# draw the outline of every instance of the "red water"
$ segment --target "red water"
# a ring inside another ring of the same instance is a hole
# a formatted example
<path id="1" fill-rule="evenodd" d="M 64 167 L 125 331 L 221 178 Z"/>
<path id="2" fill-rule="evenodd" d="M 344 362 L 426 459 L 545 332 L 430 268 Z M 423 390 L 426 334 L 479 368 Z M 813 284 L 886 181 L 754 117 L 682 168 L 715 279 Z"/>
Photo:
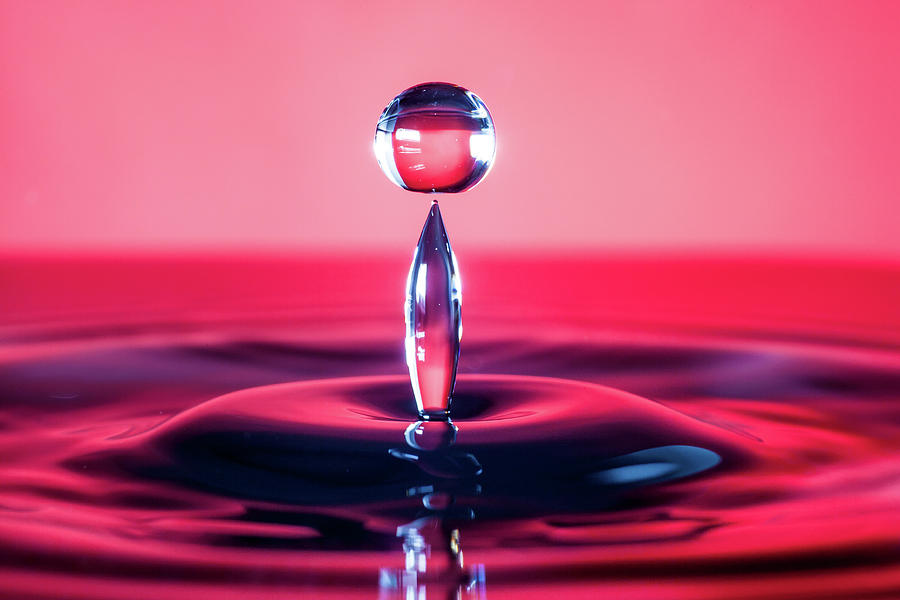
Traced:
<path id="1" fill-rule="evenodd" d="M 460 256 L 466 290 L 466 324 L 453 409 L 459 431 L 454 446 L 401 461 L 391 450 L 415 454 L 402 438 L 416 411 L 403 363 L 402 294 L 408 256 L 373 259 L 209 259 L 6 258 L 0 266 L 0 398 L 0 595 L 10 598 L 394 598 L 379 583 L 379 571 L 404 565 L 398 527 L 424 515 L 458 532 L 467 565 L 483 565 L 482 587 L 462 597 L 707 598 L 900 598 L 900 317 L 900 266 L 890 263 L 747 259 L 503 259 Z M 443 580 L 420 586 L 430 597 L 456 597 L 457 584 Z M 430 507 L 417 490 L 433 489 Z M 433 547 L 434 563 L 447 560 Z"/>

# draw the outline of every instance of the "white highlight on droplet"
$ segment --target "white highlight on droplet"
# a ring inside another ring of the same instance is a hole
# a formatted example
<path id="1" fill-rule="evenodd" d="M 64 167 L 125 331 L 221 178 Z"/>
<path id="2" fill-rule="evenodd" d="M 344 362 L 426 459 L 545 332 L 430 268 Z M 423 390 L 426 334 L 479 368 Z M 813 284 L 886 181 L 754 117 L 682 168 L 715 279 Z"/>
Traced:
<path id="1" fill-rule="evenodd" d="M 469 139 L 470 155 L 477 160 L 484 162 L 488 162 L 492 160 L 495 152 L 495 137 L 492 131 L 488 130 L 488 132 L 476 133 L 472 133 Z"/>
<path id="2" fill-rule="evenodd" d="M 417 130 L 402 128 L 397 128 L 394 132 L 395 139 L 402 141 L 406 141 L 421 142 L 421 133 Z"/>

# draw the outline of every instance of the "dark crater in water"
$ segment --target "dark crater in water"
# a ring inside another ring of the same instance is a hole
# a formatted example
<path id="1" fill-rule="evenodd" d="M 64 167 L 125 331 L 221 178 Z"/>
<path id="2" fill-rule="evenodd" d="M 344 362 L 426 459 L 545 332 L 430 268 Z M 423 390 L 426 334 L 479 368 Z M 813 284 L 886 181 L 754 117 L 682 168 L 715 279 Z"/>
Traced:
<path id="1" fill-rule="evenodd" d="M 455 499 L 447 518 L 467 520 L 474 516 L 480 524 L 563 515 L 595 514 L 599 511 L 652 504 L 665 497 L 651 494 L 656 484 L 735 469 L 753 459 L 743 438 L 631 394 L 591 384 L 553 379 L 507 376 L 461 376 L 451 411 L 459 430 L 455 446 L 425 453 L 423 460 L 443 460 L 442 453 L 465 453 L 474 456 L 484 469 L 477 477 L 470 473 L 438 475 L 414 463 L 393 457 L 390 449 L 408 451 L 402 431 L 415 417 L 408 380 L 391 376 L 290 383 L 243 390 L 208 401 L 148 433 L 123 440 L 119 445 L 66 461 L 70 469 L 162 482 L 223 497 L 277 504 L 286 507 L 289 522 L 329 531 L 328 547 L 359 547 L 361 523 L 375 519 L 399 524 L 423 512 L 420 490 L 444 493 Z M 291 543 L 322 547 L 323 539 Z M 394 536 L 389 526 L 378 544 Z"/>

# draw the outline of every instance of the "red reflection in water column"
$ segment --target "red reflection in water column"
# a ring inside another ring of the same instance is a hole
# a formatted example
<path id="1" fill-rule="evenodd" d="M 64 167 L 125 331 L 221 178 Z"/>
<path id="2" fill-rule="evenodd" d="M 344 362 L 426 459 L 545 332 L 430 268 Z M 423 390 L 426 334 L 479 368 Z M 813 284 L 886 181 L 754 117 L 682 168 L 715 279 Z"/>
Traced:
<path id="1" fill-rule="evenodd" d="M 461 289 L 456 262 L 442 220 L 438 203 L 434 200 L 421 234 L 410 270 L 407 285 L 407 298 L 405 307 L 407 331 L 406 344 L 406 359 L 418 409 L 422 416 L 446 416 L 455 380 L 459 353 L 459 343 L 462 332 L 461 315 Z"/>

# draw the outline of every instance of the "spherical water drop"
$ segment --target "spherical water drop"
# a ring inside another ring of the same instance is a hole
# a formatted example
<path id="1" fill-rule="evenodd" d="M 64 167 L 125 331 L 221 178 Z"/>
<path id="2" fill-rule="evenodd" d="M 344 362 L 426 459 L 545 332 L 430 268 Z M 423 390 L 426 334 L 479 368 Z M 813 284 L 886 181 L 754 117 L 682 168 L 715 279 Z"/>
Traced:
<path id="1" fill-rule="evenodd" d="M 408 445 L 419 450 L 432 451 L 447 449 L 455 443 L 457 431 L 457 427 L 449 420 L 439 421 L 430 421 L 422 420 L 409 425 L 404 434 L 405 439 Z"/>
<path id="2" fill-rule="evenodd" d="M 381 115 L 376 128 L 374 148 L 380 167 L 390 180 L 404 189 L 420 192 L 461 192 L 475 186 L 490 170 L 495 154 L 495 139 L 493 122 L 486 106 L 478 96 L 462 87 L 447 83 L 425 83 L 411 87 L 394 98 Z"/>

